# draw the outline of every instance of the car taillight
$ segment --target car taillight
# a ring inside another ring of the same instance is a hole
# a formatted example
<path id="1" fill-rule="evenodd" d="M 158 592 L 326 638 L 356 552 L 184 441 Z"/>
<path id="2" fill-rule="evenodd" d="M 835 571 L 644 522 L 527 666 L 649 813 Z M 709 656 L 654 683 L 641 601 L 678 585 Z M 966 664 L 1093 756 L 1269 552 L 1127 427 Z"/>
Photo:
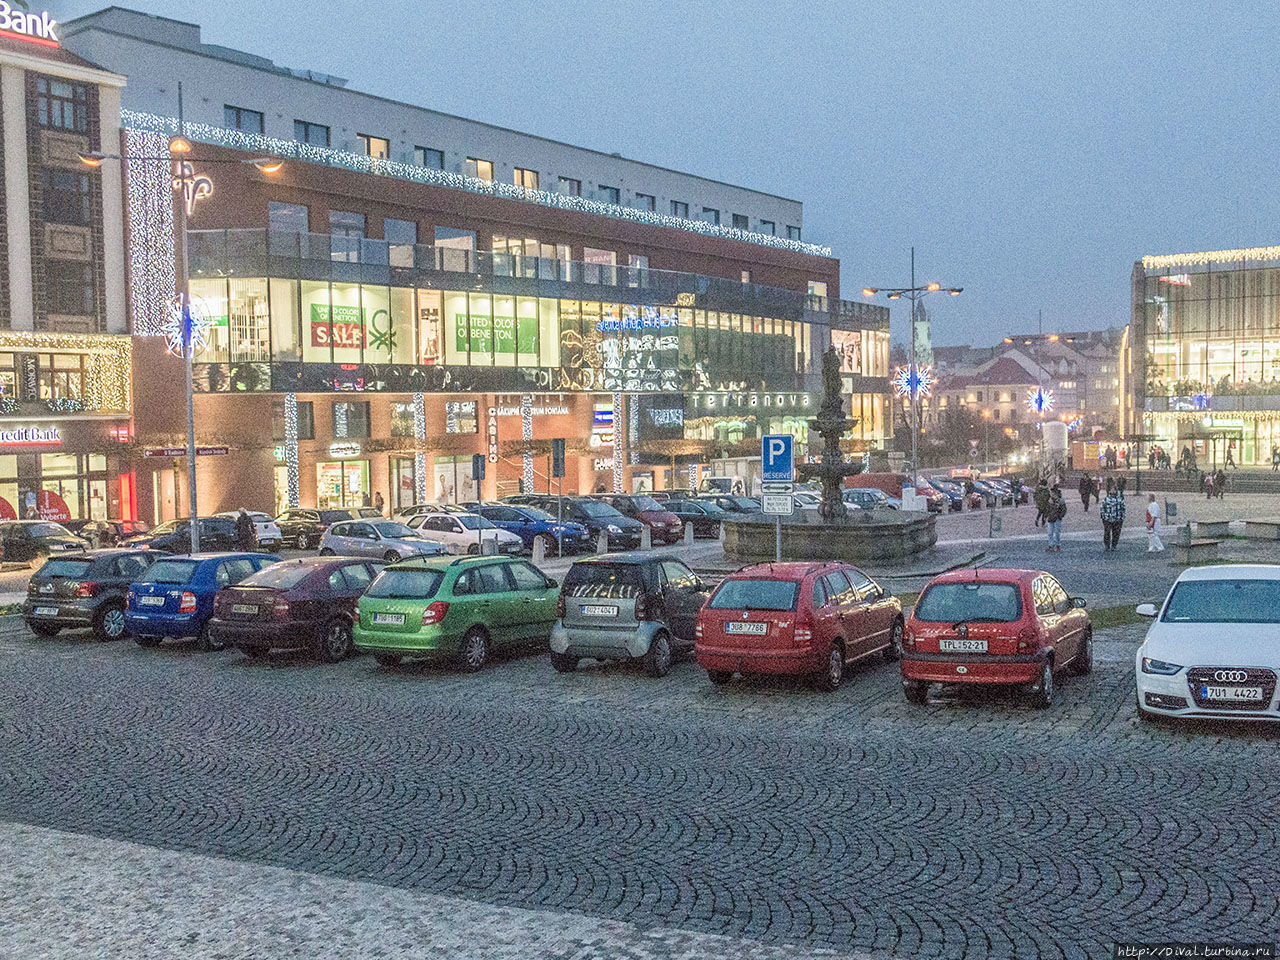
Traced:
<path id="1" fill-rule="evenodd" d="M 904 648 L 914 648 L 916 640 L 915 636 L 909 627 L 904 630 L 902 642 Z"/>
<path id="2" fill-rule="evenodd" d="M 1033 627 L 1026 627 L 1016 637 L 1018 651 L 1024 651 L 1039 646 L 1039 638 L 1038 631 Z"/>
<path id="3" fill-rule="evenodd" d="M 566 600 L 564 594 L 562 593 L 557 596 L 557 617 L 563 619 L 566 614 Z"/>
<path id="4" fill-rule="evenodd" d="M 179 613 L 195 613 L 197 604 L 195 595 L 188 591 L 184 591 L 181 596 L 179 609 Z"/>
<path id="5" fill-rule="evenodd" d="M 290 605 L 288 600 L 283 596 L 276 596 L 273 601 L 272 608 L 272 613 L 275 618 L 282 619 L 288 618 L 290 613 Z"/>
<path id="6" fill-rule="evenodd" d="M 422 625 L 426 626 L 440 623 L 445 617 L 449 608 L 449 603 L 442 601 L 435 601 L 424 610 L 422 620 Z"/>
<path id="7" fill-rule="evenodd" d="M 637 597 L 635 605 L 635 616 L 638 621 L 645 621 L 651 619 L 653 614 L 652 605 L 649 598 L 643 594 Z"/>
<path id="8" fill-rule="evenodd" d="M 77 598 L 90 598 L 96 596 L 99 590 L 99 586 L 98 582 L 87 581 L 78 583 L 74 595 Z"/>
<path id="9" fill-rule="evenodd" d="M 703 638 L 703 625 L 700 619 L 696 622 L 695 629 L 695 639 L 700 640 Z"/>

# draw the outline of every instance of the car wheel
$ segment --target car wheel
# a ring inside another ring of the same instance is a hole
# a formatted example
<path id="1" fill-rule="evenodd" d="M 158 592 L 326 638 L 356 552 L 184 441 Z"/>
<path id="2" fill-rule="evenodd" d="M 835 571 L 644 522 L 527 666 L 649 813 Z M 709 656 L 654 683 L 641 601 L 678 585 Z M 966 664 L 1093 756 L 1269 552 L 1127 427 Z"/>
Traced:
<path id="1" fill-rule="evenodd" d="M 1046 709 L 1052 706 L 1054 693 L 1053 661 L 1047 657 L 1042 664 L 1040 675 L 1030 691 L 1030 702 L 1036 709 Z"/>
<path id="2" fill-rule="evenodd" d="M 326 663 L 336 663 L 351 655 L 353 651 L 352 628 L 351 622 L 343 617 L 337 617 L 324 625 L 316 650 L 317 658 Z"/>
<path id="3" fill-rule="evenodd" d="M 402 558 L 396 551 L 389 550 L 384 554 L 383 558 L 388 564 L 399 562 Z"/>
<path id="4" fill-rule="evenodd" d="M 225 642 L 218 638 L 207 621 L 196 638 L 196 648 L 202 651 L 219 651 L 224 650 L 226 646 Z"/>
<path id="5" fill-rule="evenodd" d="M 733 675 L 731 671 L 713 670 L 708 670 L 707 673 L 708 678 L 712 685 L 719 686 L 726 684 L 731 680 Z"/>
<path id="6" fill-rule="evenodd" d="M 902 654 L 902 646 L 904 630 L 903 622 L 900 620 L 895 620 L 891 633 L 890 642 L 883 652 L 884 658 L 887 662 L 892 662 L 900 659 Z"/>
<path id="7" fill-rule="evenodd" d="M 102 641 L 119 640 L 126 632 L 124 605 L 118 602 L 101 605 L 95 614 L 93 625 L 93 630 L 96 638 Z"/>
<path id="8" fill-rule="evenodd" d="M 658 631 L 653 637 L 647 650 L 643 657 L 645 669 L 649 676 L 657 678 L 665 676 L 669 671 L 672 660 L 672 651 L 670 637 L 665 631 Z"/>
<path id="9" fill-rule="evenodd" d="M 477 672 L 484 666 L 488 658 L 488 644 L 489 640 L 487 632 L 481 627 L 476 626 L 467 631 L 463 638 L 459 655 L 460 665 L 465 672 Z"/>
<path id="10" fill-rule="evenodd" d="M 927 703 L 929 687 L 929 683 L 920 681 L 903 681 L 903 690 L 904 696 L 908 703 L 915 705 L 922 705 Z"/>
<path id="11" fill-rule="evenodd" d="M 571 673 L 576 671 L 579 663 L 579 658 L 565 653 L 559 653 L 552 651 L 550 655 L 551 664 L 556 671 L 560 673 Z"/>
<path id="12" fill-rule="evenodd" d="M 300 533 L 296 539 L 296 548 L 302 550 L 308 550 L 310 543 L 308 536 L 304 533 Z"/>
<path id="13" fill-rule="evenodd" d="M 1087 628 L 1082 643 L 1081 649 L 1072 665 L 1072 672 L 1076 675 L 1087 675 L 1091 673 L 1093 668 L 1093 637 L 1091 628 Z"/>
<path id="14" fill-rule="evenodd" d="M 375 660 L 381 666 L 385 668 L 392 668 L 397 667 L 401 664 L 402 660 L 401 656 L 389 654 L 375 654 Z"/>
<path id="15" fill-rule="evenodd" d="M 236 649 L 251 659 L 260 659 L 265 657 L 270 651 L 269 647 L 245 644 L 247 645 L 237 645 Z"/>
<path id="16" fill-rule="evenodd" d="M 162 638 L 154 636 L 134 636 L 135 642 L 140 646 L 146 648 L 154 648 L 159 646 Z"/>
<path id="17" fill-rule="evenodd" d="M 466 553 L 469 555 L 476 555 L 479 551 L 479 546 L 474 543 L 468 545 Z"/>
<path id="18" fill-rule="evenodd" d="M 824 692 L 834 692 L 839 688 L 843 680 L 844 666 L 844 651 L 841 643 L 837 641 L 831 645 L 823 670 L 815 675 L 815 685 Z"/>
<path id="19" fill-rule="evenodd" d="M 320 550 L 319 553 L 320 556 L 332 556 L 336 555 L 334 550 L 330 548 L 326 547 Z"/>
<path id="20" fill-rule="evenodd" d="M 52 624 L 40 623 L 30 623 L 30 628 L 35 635 L 42 637 L 51 637 L 55 636 L 59 633 L 61 628 Z"/>

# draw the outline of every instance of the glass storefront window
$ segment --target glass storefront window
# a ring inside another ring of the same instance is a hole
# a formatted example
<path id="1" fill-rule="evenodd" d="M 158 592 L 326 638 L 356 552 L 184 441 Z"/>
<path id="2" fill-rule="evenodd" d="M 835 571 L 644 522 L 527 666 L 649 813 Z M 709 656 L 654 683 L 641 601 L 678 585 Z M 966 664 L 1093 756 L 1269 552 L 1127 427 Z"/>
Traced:
<path id="1" fill-rule="evenodd" d="M 298 282 L 293 280 L 271 279 L 269 285 L 272 359 L 277 362 L 299 361 L 301 357 L 298 328 Z"/>
<path id="2" fill-rule="evenodd" d="M 539 298 L 538 305 L 539 356 L 541 365 L 547 367 L 558 367 L 560 363 L 560 324 L 559 301 L 547 298 Z"/>
<path id="3" fill-rule="evenodd" d="M 495 364 L 499 366 L 516 366 L 517 333 L 515 297 L 497 296 L 493 298 L 493 351 Z"/>
<path id="4" fill-rule="evenodd" d="M 416 490 L 415 461 L 413 457 L 392 457 L 390 461 L 389 470 L 391 493 L 391 505 L 393 509 L 411 506 L 416 504 Z"/>
<path id="5" fill-rule="evenodd" d="M 330 363 L 333 359 L 331 347 L 332 334 L 330 319 L 330 296 L 328 283 L 303 280 L 301 284 L 301 303 L 303 334 L 303 362 Z"/>
<path id="6" fill-rule="evenodd" d="M 469 363 L 469 325 L 467 299 L 467 293 L 446 292 L 443 296 L 444 310 L 444 325 L 445 363 L 449 365 L 465 365 Z"/>
<path id="7" fill-rule="evenodd" d="M 390 406 L 390 436 L 394 438 L 412 438 L 414 434 L 414 407 L 413 403 L 393 402 Z"/>
<path id="8" fill-rule="evenodd" d="M 468 298 L 470 318 L 469 327 L 469 362 L 471 366 L 493 365 L 493 306 L 492 297 L 486 294 L 470 294 Z"/>
<path id="9" fill-rule="evenodd" d="M 441 326 L 441 294 L 439 290 L 417 290 L 417 362 L 424 365 L 434 365 L 444 362 L 444 341 Z"/>
<path id="10" fill-rule="evenodd" d="M 189 286 L 193 312 L 202 312 L 209 325 L 205 348 L 195 353 L 194 362 L 227 362 L 229 358 L 229 296 L 227 279 L 214 279 L 191 279 Z"/>
<path id="11" fill-rule="evenodd" d="M 538 302 L 536 298 L 520 297 L 517 302 L 515 325 L 514 346 L 515 366 L 532 367 L 539 365 Z"/>
<path id="12" fill-rule="evenodd" d="M 269 327 L 270 323 L 266 280 L 259 279 L 231 278 L 229 282 L 228 342 L 231 362 L 269 361 L 271 355 Z"/>
<path id="13" fill-rule="evenodd" d="M 391 350 L 394 339 L 394 329 L 390 310 L 389 289 L 383 286 L 366 284 L 361 287 L 361 340 L 364 350 L 364 361 L 370 363 L 386 363 L 391 361 Z"/>
<path id="14" fill-rule="evenodd" d="M 369 461 L 351 461 L 319 462 L 316 466 L 317 486 L 317 505 L 319 509 L 329 509 L 369 505 Z"/>
<path id="15" fill-rule="evenodd" d="M 415 329 L 414 292 L 411 288 L 393 287 L 390 290 L 390 308 L 391 320 L 385 354 L 390 362 L 398 364 L 413 364 L 415 355 Z"/>
<path id="16" fill-rule="evenodd" d="M 361 284 L 333 282 L 332 286 L 332 305 L 331 330 L 333 361 L 337 363 L 358 363 L 362 361 L 366 330 L 367 313 L 362 311 L 361 298 Z"/>

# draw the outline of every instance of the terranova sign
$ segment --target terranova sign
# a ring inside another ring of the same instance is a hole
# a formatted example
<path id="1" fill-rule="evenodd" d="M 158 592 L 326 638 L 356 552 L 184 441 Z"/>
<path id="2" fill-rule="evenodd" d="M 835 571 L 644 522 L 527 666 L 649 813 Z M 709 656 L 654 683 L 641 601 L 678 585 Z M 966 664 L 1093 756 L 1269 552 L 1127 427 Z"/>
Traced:
<path id="1" fill-rule="evenodd" d="M 26 13 L 20 10 L 14 10 L 6 0 L 0 0 L 0 33 L 16 34 L 19 38 L 38 42 L 42 41 L 55 45 L 60 43 L 55 30 L 58 24 L 46 11 L 38 13 Z"/>

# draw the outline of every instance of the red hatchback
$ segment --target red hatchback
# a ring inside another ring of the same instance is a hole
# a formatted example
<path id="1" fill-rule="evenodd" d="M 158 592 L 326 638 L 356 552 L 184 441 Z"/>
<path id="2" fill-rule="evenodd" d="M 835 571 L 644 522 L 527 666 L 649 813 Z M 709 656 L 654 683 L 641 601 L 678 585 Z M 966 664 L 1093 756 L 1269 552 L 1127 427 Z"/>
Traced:
<path id="1" fill-rule="evenodd" d="M 901 603 L 857 568 L 840 562 L 784 562 L 751 565 L 727 577 L 705 603 L 699 615 L 696 630 L 695 656 L 713 684 L 725 684 L 735 673 L 812 675 L 821 688 L 833 692 L 842 682 L 846 664 L 877 653 L 894 660 L 901 648 L 903 625 Z"/>
<path id="2" fill-rule="evenodd" d="M 1003 569 L 953 572 L 934 578 L 921 594 L 906 627 L 901 663 L 902 683 L 907 701 L 924 704 L 932 682 L 1025 685 L 1035 705 L 1044 709 L 1052 704 L 1055 674 L 1065 670 L 1084 675 L 1092 670 L 1092 630 L 1083 599 L 1070 597 L 1054 576 L 1040 571 Z"/>

